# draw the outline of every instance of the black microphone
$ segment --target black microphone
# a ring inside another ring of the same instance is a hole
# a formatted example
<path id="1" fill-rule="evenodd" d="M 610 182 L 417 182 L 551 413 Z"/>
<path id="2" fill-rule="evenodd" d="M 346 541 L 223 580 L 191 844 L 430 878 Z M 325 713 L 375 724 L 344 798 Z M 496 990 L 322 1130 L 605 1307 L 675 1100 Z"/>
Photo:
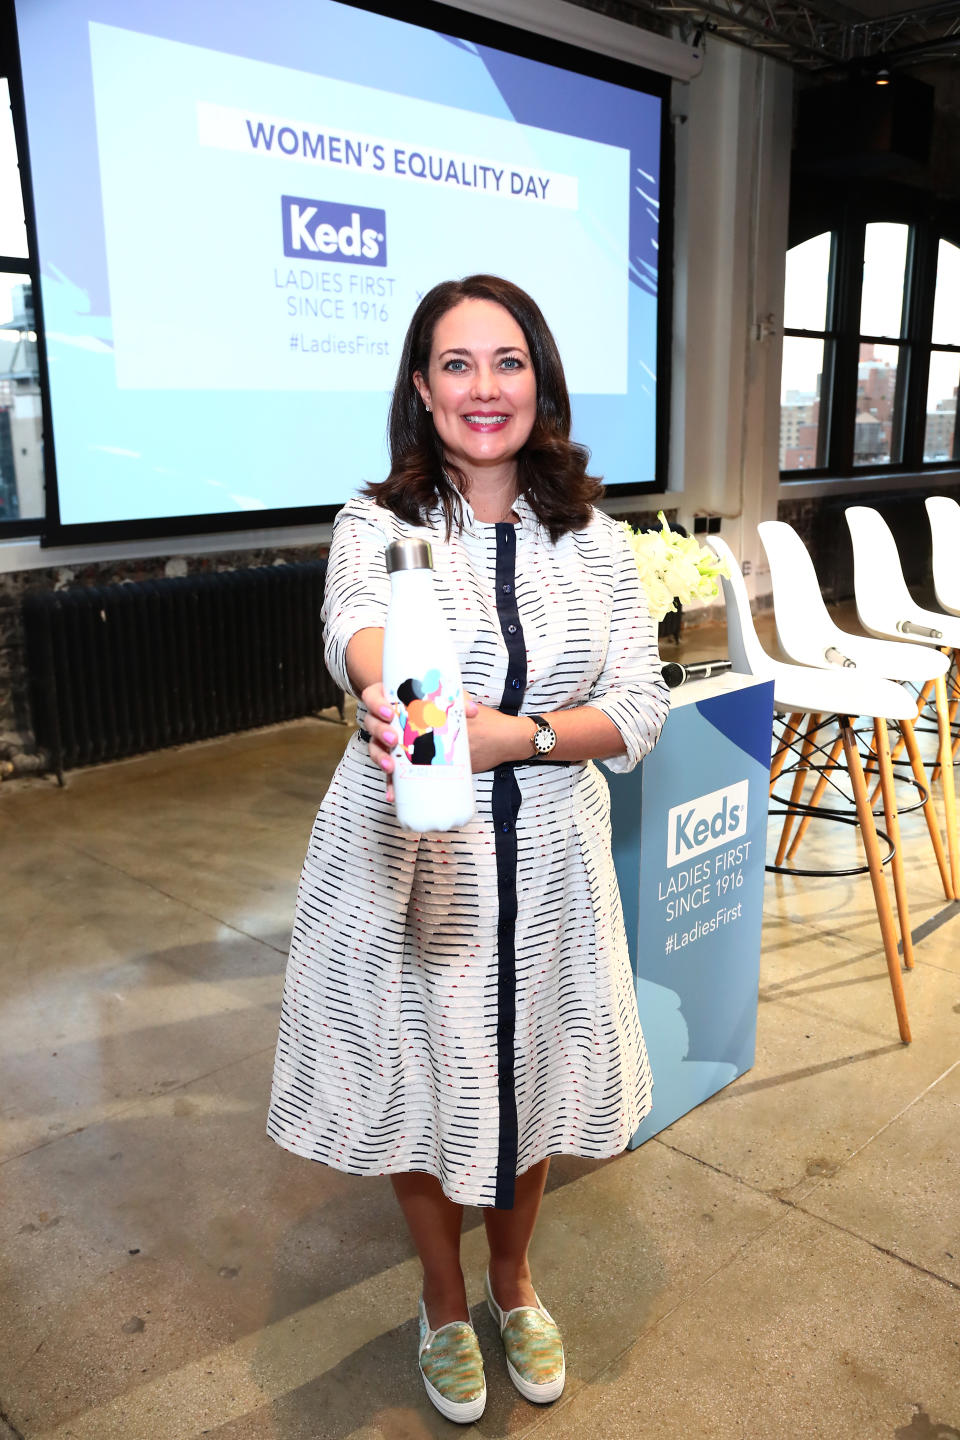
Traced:
<path id="1" fill-rule="evenodd" d="M 732 661 L 728 659 L 710 661 L 694 662 L 684 666 L 678 662 L 667 662 L 662 665 L 662 676 L 669 689 L 677 688 L 687 682 L 706 678 L 732 669 Z"/>

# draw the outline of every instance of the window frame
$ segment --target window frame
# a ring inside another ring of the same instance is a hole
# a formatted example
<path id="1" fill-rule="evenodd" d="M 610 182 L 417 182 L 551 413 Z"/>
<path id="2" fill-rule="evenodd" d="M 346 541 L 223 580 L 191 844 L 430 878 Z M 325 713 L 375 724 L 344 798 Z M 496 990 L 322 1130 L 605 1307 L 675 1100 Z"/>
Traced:
<path id="1" fill-rule="evenodd" d="M 925 445 L 927 388 L 929 381 L 929 367 L 933 354 L 953 354 L 956 358 L 956 369 L 958 388 L 960 392 L 960 343 L 950 344 L 932 341 L 932 333 L 940 241 L 946 241 L 960 248 L 960 223 L 952 232 L 945 230 L 932 236 L 928 261 L 931 268 L 930 302 L 928 319 L 923 399 L 919 421 L 919 445 L 920 457 L 919 468 L 932 469 L 947 467 L 960 468 L 960 393 L 957 397 L 957 408 L 955 415 L 952 458 L 945 461 L 923 461 L 923 450 Z M 958 334 L 960 334 L 960 320 L 958 320 Z"/>
<path id="2" fill-rule="evenodd" d="M 960 354 L 960 345 L 933 344 L 932 333 L 938 247 L 941 239 L 960 245 L 960 215 L 941 212 L 929 195 L 892 189 L 884 196 L 868 192 L 844 199 L 820 194 L 809 203 L 794 195 L 788 244 L 790 249 L 827 231 L 832 235 L 826 328 L 821 332 L 784 326 L 782 335 L 823 340 L 825 346 L 816 468 L 779 471 L 783 486 L 819 480 L 875 480 L 885 476 L 957 470 L 960 460 L 960 424 L 954 430 L 953 459 L 929 461 L 923 459 L 930 360 L 932 352 Z M 867 224 L 887 222 L 909 225 L 901 332 L 900 337 L 864 335 L 860 331 L 863 263 Z M 891 449 L 900 457 L 887 463 L 855 464 L 854 455 L 859 349 L 864 342 L 899 347 L 898 372 Z"/>
<path id="3" fill-rule="evenodd" d="M 27 276 L 30 281 L 37 340 L 38 382 L 41 405 L 41 442 L 43 463 L 44 515 L 14 520 L 0 519 L 0 540 L 44 535 L 51 520 L 50 511 L 51 497 L 54 492 L 51 482 L 52 450 L 50 439 L 52 434 L 45 329 L 36 240 L 36 219 L 34 211 L 17 33 L 13 0 L 0 0 L 0 74 L 8 83 L 15 144 L 18 161 L 27 241 L 27 257 L 17 257 L 0 254 L 0 273 Z"/>
<path id="4" fill-rule="evenodd" d="M 825 315 L 825 329 L 819 330 L 783 326 L 783 339 L 794 338 L 820 340 L 824 346 L 819 401 L 817 440 L 817 465 L 808 469 L 781 470 L 781 475 L 816 477 L 826 473 L 825 458 L 829 452 L 833 410 L 832 401 L 834 380 L 836 344 L 838 337 L 834 323 L 839 238 L 835 229 L 817 231 L 803 240 L 814 239 L 818 234 L 829 233 L 830 237 Z M 795 244 L 805 243 L 799 240 Z"/>

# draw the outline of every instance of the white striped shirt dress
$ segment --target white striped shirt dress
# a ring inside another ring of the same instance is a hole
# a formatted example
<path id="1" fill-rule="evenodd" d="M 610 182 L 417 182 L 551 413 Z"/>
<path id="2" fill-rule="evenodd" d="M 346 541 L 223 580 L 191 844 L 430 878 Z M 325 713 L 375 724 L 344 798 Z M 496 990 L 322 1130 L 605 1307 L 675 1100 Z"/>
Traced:
<path id="1" fill-rule="evenodd" d="M 651 1076 L 637 1009 L 611 849 L 607 782 L 594 764 L 504 764 L 474 777 L 478 813 L 470 824 L 451 833 L 415 835 L 402 829 L 385 797 L 385 777 L 354 734 L 319 809 L 302 872 L 285 983 L 267 1133 L 283 1148 L 357 1176 L 419 1171 L 435 1175 L 452 1201 L 510 1208 L 516 1177 L 550 1154 L 604 1158 L 622 1150 L 651 1104 Z M 653 747 L 669 707 L 652 626 L 631 552 L 618 525 L 603 513 L 554 544 L 522 498 L 515 507 L 520 523 L 479 523 L 465 505 L 465 526 L 446 543 L 440 511 L 431 525 L 415 528 L 366 499 L 354 499 L 337 516 L 329 560 L 324 608 L 326 661 L 337 682 L 349 690 L 344 651 L 358 629 L 384 625 L 389 595 L 383 548 L 393 539 L 426 534 L 433 546 L 436 588 L 457 648 L 465 686 L 479 702 L 515 714 L 543 713 L 588 704 L 606 713 L 620 729 L 628 753 L 604 764 L 615 773 L 629 770 Z"/>

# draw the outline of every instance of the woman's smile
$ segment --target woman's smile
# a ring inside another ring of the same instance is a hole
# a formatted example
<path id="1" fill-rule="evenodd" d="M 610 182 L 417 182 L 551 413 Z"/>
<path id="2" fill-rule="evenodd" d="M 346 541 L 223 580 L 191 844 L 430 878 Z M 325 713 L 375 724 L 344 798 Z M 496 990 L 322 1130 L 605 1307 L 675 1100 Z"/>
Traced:
<path id="1" fill-rule="evenodd" d="M 491 431 L 503 428 L 509 421 L 509 416 L 499 412 L 493 414 L 482 412 L 471 412 L 463 416 L 465 423 L 478 432 Z"/>

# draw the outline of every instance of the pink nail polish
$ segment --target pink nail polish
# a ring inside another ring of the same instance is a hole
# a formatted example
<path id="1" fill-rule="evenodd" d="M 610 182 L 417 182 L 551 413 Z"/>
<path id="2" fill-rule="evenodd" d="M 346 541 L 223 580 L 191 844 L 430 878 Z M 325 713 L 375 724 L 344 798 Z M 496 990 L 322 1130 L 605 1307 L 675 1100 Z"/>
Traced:
<path id="1" fill-rule="evenodd" d="M 385 720 L 391 720 L 393 717 L 393 710 L 388 706 L 381 706 L 379 713 L 381 718 Z"/>
<path id="2" fill-rule="evenodd" d="M 383 737 L 385 744 L 393 746 L 396 742 L 396 736 L 391 730 L 386 730 Z"/>

